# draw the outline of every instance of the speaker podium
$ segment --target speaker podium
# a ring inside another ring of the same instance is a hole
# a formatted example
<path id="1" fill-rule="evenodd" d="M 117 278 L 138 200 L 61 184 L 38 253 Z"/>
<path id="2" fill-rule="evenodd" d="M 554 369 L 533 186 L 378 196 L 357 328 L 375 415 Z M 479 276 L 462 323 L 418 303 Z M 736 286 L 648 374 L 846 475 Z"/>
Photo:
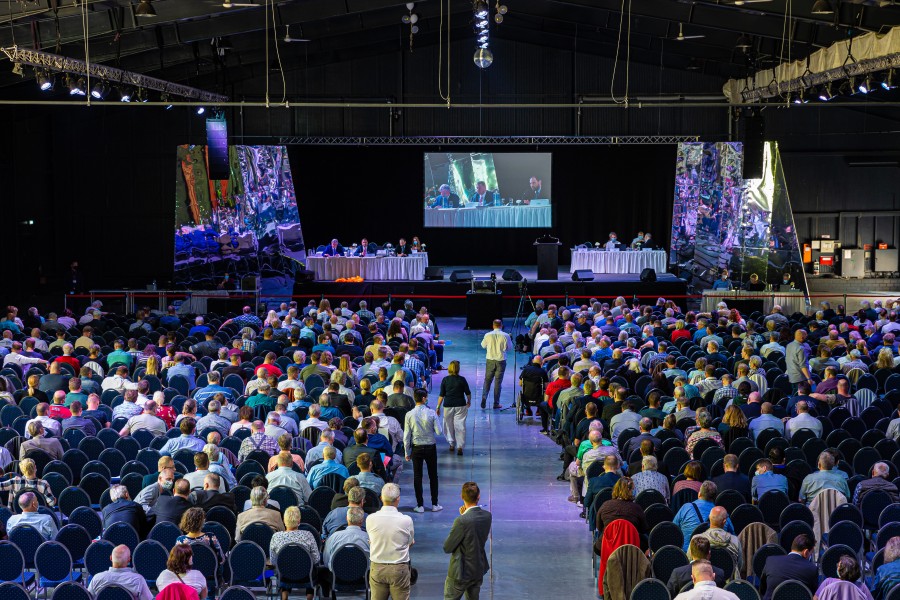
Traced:
<path id="1" fill-rule="evenodd" d="M 561 244 L 557 239 L 549 236 L 545 236 L 537 239 L 534 243 L 537 253 L 537 280 L 558 280 L 558 249 Z"/>

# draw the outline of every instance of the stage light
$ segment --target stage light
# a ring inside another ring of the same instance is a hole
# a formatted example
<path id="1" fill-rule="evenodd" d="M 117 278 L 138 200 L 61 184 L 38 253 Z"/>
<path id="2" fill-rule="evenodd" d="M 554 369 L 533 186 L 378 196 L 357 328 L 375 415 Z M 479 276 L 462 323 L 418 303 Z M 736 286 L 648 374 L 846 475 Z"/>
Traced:
<path id="1" fill-rule="evenodd" d="M 502 14 L 498 13 L 494 15 L 494 20 L 497 24 L 501 24 L 503 22 L 504 18 Z"/>
<path id="2" fill-rule="evenodd" d="M 37 82 L 41 91 L 51 91 L 54 86 L 54 79 L 45 72 L 37 74 L 36 79 Z"/>
<path id="3" fill-rule="evenodd" d="M 811 13 L 815 15 L 830 15 L 834 13 L 832 6 L 828 0 L 816 0 L 812 8 Z"/>
<path id="4" fill-rule="evenodd" d="M 132 97 L 133 92 L 130 87 L 126 86 L 119 86 L 118 91 L 120 95 L 120 102 L 130 102 Z"/>
<path id="5" fill-rule="evenodd" d="M 894 69 L 889 69 L 884 75 L 882 80 L 880 84 L 883 89 L 888 90 L 893 89 L 897 87 L 894 77 Z"/>
<path id="6" fill-rule="evenodd" d="M 23 67 L 21 63 L 16 62 L 13 65 L 12 71 L 14 75 L 23 76 L 24 72 Z"/>
<path id="7" fill-rule="evenodd" d="M 493 56 L 490 50 L 486 48 L 477 48 L 473 58 L 475 63 L 479 68 L 484 69 L 488 68 L 492 64 L 493 60 Z"/>
<path id="8" fill-rule="evenodd" d="M 489 22 L 486 18 L 481 20 L 476 20 L 475 25 L 476 29 L 487 29 L 489 26 Z"/>
<path id="9" fill-rule="evenodd" d="M 86 92 L 85 91 L 85 81 L 83 77 L 78 77 L 71 75 L 67 75 L 67 83 L 69 90 L 70 95 L 77 95 L 84 96 Z"/>
<path id="10" fill-rule="evenodd" d="M 821 86 L 819 91 L 818 98 L 823 101 L 828 101 L 832 99 L 833 95 L 831 91 L 831 83 L 824 84 L 826 85 Z"/>
<path id="11" fill-rule="evenodd" d="M 484 43 L 489 41 L 489 37 L 486 33 L 480 35 L 476 38 L 478 43 Z"/>
<path id="12" fill-rule="evenodd" d="M 500 4 L 498 0 L 497 4 L 495 5 L 495 9 L 498 14 L 505 15 L 508 13 L 508 7 L 505 5 Z"/>
<path id="13" fill-rule="evenodd" d="M 104 82 L 100 81 L 94 85 L 91 92 L 91 96 L 96 99 L 101 100 L 105 98 L 108 93 L 109 89 L 108 85 Z"/>
<path id="14" fill-rule="evenodd" d="M 406 24 L 410 24 L 411 20 L 411 15 L 407 14 L 408 15 L 403 15 L 401 18 L 402 23 Z"/>
<path id="15" fill-rule="evenodd" d="M 857 88 L 860 93 L 866 94 L 874 88 L 872 76 L 869 73 L 862 81 Z"/>
<path id="16" fill-rule="evenodd" d="M 197 111 L 196 111 L 198 115 L 203 115 L 205 112 L 205 107 L 201 106 L 199 106 L 198 108 L 197 106 Z"/>
<path id="17" fill-rule="evenodd" d="M 417 34 L 419 31 L 419 29 L 417 25 L 413 25 L 410 30 L 412 34 Z"/>
<path id="18" fill-rule="evenodd" d="M 481 19 L 485 19 L 488 17 L 490 10 L 488 3 L 484 0 L 475 0 L 473 3 L 473 13 L 476 18 Z"/>
<path id="19" fill-rule="evenodd" d="M 155 17 L 158 15 L 149 0 L 140 0 L 139 4 L 135 10 L 135 17 L 150 18 Z"/>
<path id="20" fill-rule="evenodd" d="M 738 39 L 735 45 L 735 48 L 745 51 L 752 47 L 752 39 L 748 36 L 746 34 L 742 34 Z"/>
<path id="21" fill-rule="evenodd" d="M 846 80 L 841 83 L 839 89 L 839 94 L 841 95 L 850 96 L 856 93 L 856 77 L 852 77 L 848 80 Z"/>

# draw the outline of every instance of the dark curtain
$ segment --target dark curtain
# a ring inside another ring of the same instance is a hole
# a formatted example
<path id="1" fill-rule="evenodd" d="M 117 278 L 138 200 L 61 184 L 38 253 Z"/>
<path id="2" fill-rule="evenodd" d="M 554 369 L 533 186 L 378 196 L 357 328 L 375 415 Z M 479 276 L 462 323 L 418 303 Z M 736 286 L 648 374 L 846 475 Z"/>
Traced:
<path id="1" fill-rule="evenodd" d="M 569 264 L 569 248 L 578 243 L 604 241 L 613 229 L 623 241 L 630 241 L 637 231 L 651 231 L 659 244 L 667 249 L 670 236 L 676 149 L 675 145 L 643 145 L 639 146 L 569 146 L 529 147 L 528 151 L 553 152 L 553 227 L 546 229 L 471 229 L 423 228 L 423 153 L 448 150 L 434 147 L 359 147 L 289 146 L 300 217 L 305 225 L 303 234 L 310 248 L 327 243 L 335 236 L 346 246 L 364 237 L 380 245 L 416 235 L 428 246 L 431 265 L 533 265 L 536 260 L 533 242 L 538 236 L 549 234 L 561 239 L 560 264 Z M 453 152 L 475 151 L 520 152 L 518 147 L 483 147 L 452 148 Z"/>

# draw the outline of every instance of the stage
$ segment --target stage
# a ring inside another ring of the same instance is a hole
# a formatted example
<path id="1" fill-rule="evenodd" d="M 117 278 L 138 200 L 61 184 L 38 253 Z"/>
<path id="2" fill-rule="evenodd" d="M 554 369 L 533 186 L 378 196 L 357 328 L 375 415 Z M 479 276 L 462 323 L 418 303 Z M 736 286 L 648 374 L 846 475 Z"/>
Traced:
<path id="1" fill-rule="evenodd" d="M 371 309 L 390 295 L 393 309 L 400 308 L 407 297 L 412 298 L 417 306 L 427 306 L 438 314 L 455 315 L 466 314 L 466 293 L 471 290 L 471 284 L 449 281 L 450 274 L 455 270 L 471 270 L 475 278 L 489 278 L 493 272 L 497 278 L 497 288 L 502 294 L 502 311 L 504 317 L 514 317 L 521 295 L 520 282 L 501 280 L 502 274 L 507 269 L 516 269 L 527 282 L 527 291 L 533 301 L 541 299 L 558 304 L 585 304 L 592 296 L 607 303 L 619 295 L 630 299 L 636 295 L 642 303 L 654 302 L 657 297 L 682 296 L 686 294 L 686 283 L 672 274 L 658 272 L 656 283 L 641 282 L 638 274 L 595 274 L 593 281 L 581 282 L 573 281 L 567 266 L 560 268 L 558 280 L 538 280 L 536 267 L 532 266 L 444 266 L 443 280 L 409 281 L 366 281 L 358 283 L 339 283 L 328 281 L 313 281 L 294 284 L 294 295 L 300 301 L 305 298 L 322 296 L 330 299 L 333 305 L 345 300 L 354 305 L 357 300 L 366 299 Z"/>

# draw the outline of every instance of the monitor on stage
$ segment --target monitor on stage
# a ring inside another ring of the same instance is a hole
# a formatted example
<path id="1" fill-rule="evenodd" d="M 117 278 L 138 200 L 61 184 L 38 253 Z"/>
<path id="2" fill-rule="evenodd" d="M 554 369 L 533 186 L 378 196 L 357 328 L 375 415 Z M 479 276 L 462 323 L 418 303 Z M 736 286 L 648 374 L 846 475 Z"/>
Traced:
<path id="1" fill-rule="evenodd" d="M 423 204 L 424 203 L 424 227 L 473 228 L 548 228 L 552 226 L 551 183 L 552 153 L 433 152 L 424 154 Z"/>

